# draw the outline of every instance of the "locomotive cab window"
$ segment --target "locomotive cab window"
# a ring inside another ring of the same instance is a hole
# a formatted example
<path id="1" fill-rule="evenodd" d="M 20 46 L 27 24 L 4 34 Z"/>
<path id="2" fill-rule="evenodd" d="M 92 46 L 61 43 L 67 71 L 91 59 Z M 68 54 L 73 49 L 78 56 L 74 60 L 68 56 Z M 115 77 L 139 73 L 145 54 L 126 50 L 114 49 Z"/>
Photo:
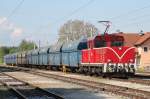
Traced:
<path id="1" fill-rule="evenodd" d="M 101 47 L 105 47 L 106 45 L 106 41 L 102 40 L 96 40 L 94 45 L 96 45 L 93 47 L 97 48 Z"/>
<path id="2" fill-rule="evenodd" d="M 111 39 L 111 46 L 117 46 L 115 47 L 122 46 L 124 45 L 124 38 L 121 36 L 112 36 Z"/>
<path id="3" fill-rule="evenodd" d="M 111 43 L 111 46 L 123 46 L 123 42 L 121 41 L 115 41 Z"/>
<path id="4" fill-rule="evenodd" d="M 78 47 L 79 50 L 86 49 L 87 49 L 87 42 L 81 42 Z"/>

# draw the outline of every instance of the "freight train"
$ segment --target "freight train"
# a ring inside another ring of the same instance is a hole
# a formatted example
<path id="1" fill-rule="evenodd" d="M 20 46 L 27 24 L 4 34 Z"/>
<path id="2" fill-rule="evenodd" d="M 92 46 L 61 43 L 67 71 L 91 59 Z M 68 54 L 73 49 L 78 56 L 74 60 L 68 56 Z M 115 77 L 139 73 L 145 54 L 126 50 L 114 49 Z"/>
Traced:
<path id="1" fill-rule="evenodd" d="M 9 65 L 28 66 L 35 66 L 43 68 L 48 68 L 60 70 L 64 68 L 73 72 L 79 72 L 87 74 L 94 74 L 103 75 L 108 74 L 115 75 L 113 74 L 125 75 L 134 74 L 136 69 L 135 58 L 135 48 L 133 47 L 124 46 L 124 38 L 121 36 L 114 34 L 106 34 L 104 35 L 98 35 L 92 38 L 88 39 L 82 39 L 70 42 L 63 43 L 59 43 L 49 47 L 37 49 L 29 51 L 20 52 L 4 56 L 4 62 Z"/>
<path id="2" fill-rule="evenodd" d="M 78 40 L 66 42 L 64 43 L 58 43 L 49 47 L 42 48 L 29 51 L 20 52 L 4 56 L 4 62 L 9 65 L 14 65 L 30 67 L 28 66 L 34 66 L 42 68 L 48 68 L 58 70 L 68 70 L 74 72 L 78 72 L 91 75 L 94 74 L 106 76 L 107 75 L 116 75 L 123 76 L 134 75 L 136 68 L 136 58 L 135 60 L 136 51 L 135 47 L 124 46 L 125 41 L 123 36 L 120 36 L 116 34 L 111 34 L 105 33 L 108 31 L 109 25 L 108 23 L 105 31 L 103 35 L 97 35 L 93 37 L 86 39 L 88 38 L 83 38 Z M 101 21 L 103 22 L 110 23 L 107 21 Z"/>

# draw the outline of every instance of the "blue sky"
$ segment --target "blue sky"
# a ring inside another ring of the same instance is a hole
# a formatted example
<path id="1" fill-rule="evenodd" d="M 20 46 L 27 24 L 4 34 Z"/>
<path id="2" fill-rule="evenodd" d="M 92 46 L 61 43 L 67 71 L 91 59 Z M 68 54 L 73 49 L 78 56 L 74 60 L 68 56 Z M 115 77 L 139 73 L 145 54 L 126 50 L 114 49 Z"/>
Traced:
<path id="1" fill-rule="evenodd" d="M 138 31 L 142 30 L 145 32 L 150 31 L 149 25 L 150 21 L 150 1 L 148 0 L 92 0 L 91 1 L 88 5 L 85 5 L 90 1 L 90 0 L 24 0 L 24 1 L 20 7 L 9 17 L 8 17 L 16 7 L 21 1 L 22 0 L 0 0 L 0 46 L 4 45 L 9 46 L 11 46 L 18 45 L 21 41 L 23 39 L 29 40 L 38 43 L 39 39 L 41 42 L 41 46 L 46 46 L 47 44 L 50 45 L 57 41 L 59 28 L 66 22 L 72 19 L 72 20 L 77 19 L 94 24 L 97 28 L 101 29 L 101 25 L 97 23 L 97 21 L 102 20 L 109 20 L 113 23 L 111 27 L 110 32 L 114 32 L 118 29 L 119 29 L 124 32 L 140 32 Z M 82 8 L 76 11 L 76 9 L 80 8 L 80 7 Z M 82 7 L 83 5 L 87 6 Z M 71 13 L 74 12 L 73 14 Z"/>

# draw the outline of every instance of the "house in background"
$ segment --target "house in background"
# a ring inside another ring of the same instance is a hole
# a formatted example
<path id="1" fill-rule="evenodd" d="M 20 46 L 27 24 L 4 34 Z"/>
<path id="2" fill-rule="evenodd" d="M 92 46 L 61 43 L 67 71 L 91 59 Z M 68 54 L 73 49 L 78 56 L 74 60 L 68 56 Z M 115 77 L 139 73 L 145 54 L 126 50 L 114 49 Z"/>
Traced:
<path id="1" fill-rule="evenodd" d="M 140 67 L 144 69 L 144 71 L 149 72 L 150 72 L 150 32 L 146 32 L 148 33 L 144 33 L 143 36 L 142 34 L 139 40 L 135 43 L 136 48 L 137 46 L 138 52 L 137 59 L 137 63 Z"/>
<path id="2" fill-rule="evenodd" d="M 145 33 L 141 34 L 143 33 L 126 33 L 120 32 L 122 33 L 117 33 L 117 35 L 123 36 L 125 40 L 125 46 L 129 46 L 131 47 L 133 46 L 137 48 L 136 63 L 138 67 L 138 68 L 142 68 L 144 71 L 149 72 L 150 72 L 150 32 Z"/>
<path id="3" fill-rule="evenodd" d="M 117 33 L 117 35 L 123 36 L 125 41 L 123 42 L 125 42 L 124 45 L 124 46 L 128 46 L 132 47 L 136 45 L 134 44 L 140 39 L 141 35 L 137 33 L 127 33 L 119 32 L 121 33 Z"/>

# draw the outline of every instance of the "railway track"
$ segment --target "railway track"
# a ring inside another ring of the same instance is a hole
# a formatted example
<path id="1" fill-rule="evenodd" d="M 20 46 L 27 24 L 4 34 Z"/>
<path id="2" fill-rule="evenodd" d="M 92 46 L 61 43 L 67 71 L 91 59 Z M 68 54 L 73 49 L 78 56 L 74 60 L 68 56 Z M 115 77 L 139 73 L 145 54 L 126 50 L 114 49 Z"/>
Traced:
<path id="1" fill-rule="evenodd" d="M 150 86 L 150 78 L 149 80 L 145 80 L 138 78 L 134 78 L 124 79 L 112 78 L 114 80 L 126 82 L 129 82 L 139 84 L 146 85 Z"/>
<path id="2" fill-rule="evenodd" d="M 135 76 L 128 79 L 112 78 L 110 79 L 120 81 L 126 82 L 137 83 L 137 84 L 148 85 L 149 86 L 150 85 L 150 77 L 148 76 L 135 75 Z M 29 69 L 28 68 L 18 67 L 20 68 L 16 67 L 17 70 L 24 70 L 28 71 Z M 94 77 L 99 79 L 99 77 L 95 76 Z M 149 80 L 143 80 L 145 79 L 149 79 Z M 73 74 L 75 74 L 74 72 Z M 101 76 L 101 78 L 102 78 L 102 77 Z M 104 79 L 104 78 L 103 77 L 103 79 Z"/>
<path id="3" fill-rule="evenodd" d="M 52 78 L 63 81 L 75 84 L 81 85 L 94 90 L 108 92 L 119 95 L 127 97 L 134 99 L 149 99 L 150 95 L 150 92 L 145 91 L 136 89 L 134 89 L 126 87 L 119 86 L 108 84 L 97 82 L 86 80 L 80 79 L 69 77 L 62 76 L 53 74 L 41 73 L 42 72 L 31 71 L 33 72 L 28 71 L 28 73 L 45 77 Z"/>
<path id="4" fill-rule="evenodd" d="M 140 75 L 136 75 L 133 77 L 131 77 L 127 79 L 125 78 L 111 78 L 112 80 L 120 81 L 125 82 L 129 82 L 138 84 L 147 85 L 149 86 L 150 85 L 150 81 L 150 77 L 146 76 L 140 76 L 142 75 L 138 76 Z M 104 78 L 95 76 L 93 77 L 100 79 L 98 78 L 106 79 L 108 78 Z M 149 80 L 143 80 L 145 79 L 149 79 Z M 74 72 L 73 74 L 75 74 Z M 72 73 L 71 72 L 71 74 L 72 74 Z M 81 75 L 81 74 L 80 73 L 80 75 Z M 109 78 L 109 79 L 110 79 L 110 78 Z"/>
<path id="5" fill-rule="evenodd" d="M 12 91 L 18 99 L 64 99 L 64 98 L 60 96 L 50 92 L 44 89 L 37 87 L 31 85 L 25 82 L 19 80 L 11 76 L 1 72 L 0 75 L 0 83 L 2 84 Z"/>
<path id="6" fill-rule="evenodd" d="M 126 87 L 119 86 L 108 84 L 92 81 L 86 80 L 75 78 L 62 76 L 54 74 L 50 74 L 37 71 L 35 69 L 33 70 L 21 68 L 14 68 L 17 70 L 23 70 L 28 73 L 30 73 L 35 75 L 44 76 L 42 77 L 52 78 L 63 81 L 76 84 L 81 85 L 94 90 L 107 92 L 123 96 L 128 97 L 134 99 L 149 99 L 150 95 L 150 92 L 137 89 L 134 89 Z M 117 79 L 115 80 L 123 81 L 127 82 L 140 83 L 145 84 L 143 83 L 143 80 L 141 80 L 142 82 L 140 82 L 140 80 L 133 79 L 127 80 L 129 79 L 123 80 L 125 79 Z M 148 83 L 144 83 L 147 85 L 149 85 L 149 83 L 147 84 Z"/>

